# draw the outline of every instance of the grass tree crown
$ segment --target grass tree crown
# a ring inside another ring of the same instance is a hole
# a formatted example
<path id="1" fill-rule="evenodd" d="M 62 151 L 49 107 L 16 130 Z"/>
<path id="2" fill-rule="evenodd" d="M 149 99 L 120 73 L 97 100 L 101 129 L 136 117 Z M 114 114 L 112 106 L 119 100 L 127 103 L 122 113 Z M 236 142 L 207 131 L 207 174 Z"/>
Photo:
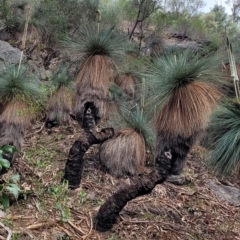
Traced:
<path id="1" fill-rule="evenodd" d="M 20 68 L 19 70 L 17 66 L 8 66 L 5 70 L 0 73 L 0 98 L 2 103 L 6 103 L 11 102 L 15 100 L 17 101 L 20 100 L 25 102 L 33 100 L 38 97 L 41 93 L 39 86 L 29 73 L 25 67 Z"/>
<path id="2" fill-rule="evenodd" d="M 217 56 L 215 55 L 202 56 L 202 54 L 192 50 L 179 50 L 177 51 L 169 51 L 158 58 L 152 63 L 148 65 L 148 69 L 146 74 L 148 87 L 151 91 L 151 96 L 148 97 L 148 102 L 145 107 L 155 106 L 151 109 L 156 113 L 156 126 L 159 132 L 166 132 L 170 135 L 176 136 L 180 134 L 181 135 L 187 137 L 191 136 L 194 132 L 198 131 L 206 127 L 210 114 L 217 103 L 221 95 L 217 87 L 220 80 L 219 70 L 218 68 L 220 63 Z"/>
<path id="3" fill-rule="evenodd" d="M 52 84 L 56 89 L 57 90 L 58 90 L 62 87 L 72 88 L 72 84 L 74 79 L 70 76 L 66 67 L 64 67 L 60 69 L 58 73 L 52 76 L 51 80 Z"/>
<path id="4" fill-rule="evenodd" d="M 76 30 L 75 34 L 70 37 L 65 37 L 62 42 L 62 45 L 70 50 L 74 51 L 74 52 L 79 54 L 80 60 L 84 60 L 94 55 L 102 55 L 107 56 L 117 61 L 117 59 L 127 51 L 133 51 L 134 47 L 132 43 L 121 33 L 116 30 L 115 27 L 110 27 L 101 26 L 99 30 L 97 26 L 92 24 L 83 26 Z"/>
<path id="5" fill-rule="evenodd" d="M 155 140 L 155 136 L 152 123 L 149 119 L 149 116 L 145 113 L 144 113 L 140 110 L 139 106 L 134 106 L 134 109 L 130 109 L 122 104 L 119 108 L 119 112 L 125 126 L 132 129 L 142 136 L 144 140 L 147 147 L 152 150 L 154 145 Z"/>
<path id="6" fill-rule="evenodd" d="M 239 100 L 232 100 L 225 102 L 219 106 L 212 116 L 208 129 L 207 144 L 210 150 L 208 158 L 208 163 L 214 170 L 222 175 L 226 176 L 230 174 L 239 173 L 240 169 L 240 150 L 239 152 L 240 134 L 239 130 L 240 128 L 240 104 Z"/>

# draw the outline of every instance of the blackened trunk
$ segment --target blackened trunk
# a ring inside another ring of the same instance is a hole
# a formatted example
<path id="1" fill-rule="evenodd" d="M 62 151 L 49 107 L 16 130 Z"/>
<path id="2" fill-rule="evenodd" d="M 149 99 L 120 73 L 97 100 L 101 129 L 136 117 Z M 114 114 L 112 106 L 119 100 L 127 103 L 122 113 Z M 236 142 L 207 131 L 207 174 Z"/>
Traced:
<path id="1" fill-rule="evenodd" d="M 103 129 L 99 132 L 96 132 L 95 127 L 96 122 L 95 119 L 97 113 L 97 109 L 95 108 L 94 104 L 90 103 L 86 103 L 86 109 L 84 114 L 83 125 L 83 133 L 77 141 L 73 145 L 70 150 L 66 164 L 65 169 L 65 173 L 62 180 L 67 180 L 70 189 L 75 189 L 80 186 L 81 180 L 84 164 L 84 156 L 89 147 L 94 144 L 101 143 L 110 138 L 114 135 L 114 130 L 111 128 L 107 128 Z"/>
<path id="2" fill-rule="evenodd" d="M 172 165 L 172 155 L 170 151 L 163 151 L 161 155 L 156 158 L 156 168 L 149 174 L 142 175 L 137 178 L 134 183 L 121 189 L 111 196 L 102 206 L 96 216 L 94 220 L 94 228 L 97 230 L 102 232 L 110 230 L 116 222 L 120 212 L 124 207 L 127 203 L 129 201 L 139 196 L 143 195 L 148 194 L 153 190 L 156 185 L 161 183 L 165 181 L 171 169 Z"/>
<path id="3" fill-rule="evenodd" d="M 89 147 L 91 145 L 88 143 L 83 143 L 80 138 L 79 140 L 75 141 L 69 152 L 69 153 L 65 168 L 65 173 L 63 179 L 63 180 L 67 180 L 69 185 L 69 188 L 74 189 L 78 188 L 80 184 L 81 180 L 82 173 L 84 165 L 84 158 L 83 158 L 85 153 Z"/>
<path id="4" fill-rule="evenodd" d="M 185 164 L 187 154 L 193 145 L 195 141 L 198 134 L 195 133 L 187 139 L 181 136 L 177 136 L 176 138 L 164 138 L 163 136 L 159 135 L 157 142 L 156 151 L 156 165 L 154 170 L 149 174 L 142 175 L 137 178 L 132 185 L 124 187 L 111 196 L 100 209 L 96 216 L 94 220 L 94 228 L 101 232 L 110 230 L 116 222 L 120 212 L 129 201 L 139 196 L 151 193 L 151 192 L 157 184 L 163 183 L 170 174 L 177 174 L 182 171 Z"/>
<path id="5" fill-rule="evenodd" d="M 198 134 L 197 132 L 193 133 L 190 137 L 185 137 L 178 135 L 170 138 L 166 132 L 161 132 L 158 134 L 156 150 L 156 155 L 160 154 L 165 148 L 169 148 L 171 149 L 172 157 L 172 164 L 171 172 L 168 174 L 177 175 L 181 174 L 186 162 L 186 158 L 189 151 L 191 149 L 197 138 Z"/>

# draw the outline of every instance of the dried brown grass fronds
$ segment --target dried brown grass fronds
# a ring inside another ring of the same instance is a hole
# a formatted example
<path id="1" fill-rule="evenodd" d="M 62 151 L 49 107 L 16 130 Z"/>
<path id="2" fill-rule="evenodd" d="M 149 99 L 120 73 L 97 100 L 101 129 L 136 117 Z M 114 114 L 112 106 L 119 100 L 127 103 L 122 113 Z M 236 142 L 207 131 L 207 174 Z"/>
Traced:
<path id="1" fill-rule="evenodd" d="M 109 83 L 114 81 L 115 75 L 115 65 L 112 60 L 108 56 L 102 55 L 92 55 L 85 60 L 81 67 L 76 80 L 77 94 L 81 95 L 83 93 L 88 89 L 97 89 L 101 90 L 104 94 L 105 98 L 106 97 L 108 93 Z"/>
<path id="2" fill-rule="evenodd" d="M 13 101 L 6 104 L 2 113 L 0 116 L 0 124 L 5 123 L 8 125 L 15 124 L 20 126 L 24 126 L 28 127 L 32 118 L 33 118 L 33 114 L 31 113 L 28 105 L 26 102 L 17 100 L 19 101 Z"/>
<path id="3" fill-rule="evenodd" d="M 198 132 L 204 129 L 209 121 L 210 115 L 213 110 L 217 105 L 220 99 L 221 95 L 219 91 L 214 87 L 206 83 L 200 82 L 192 82 L 188 84 L 180 87 L 175 90 L 167 104 L 163 108 L 159 114 L 156 121 L 156 125 L 159 134 L 165 132 L 171 137 L 180 135 L 187 138 L 190 137 L 193 133 Z"/>
<path id="4" fill-rule="evenodd" d="M 134 99 L 136 90 L 136 85 L 137 81 L 136 77 L 131 74 L 121 74 L 123 75 L 119 75 L 115 82 L 120 88 L 121 89 L 125 92 L 128 98 L 128 100 L 130 100 Z"/>
<path id="5" fill-rule="evenodd" d="M 146 152 L 145 143 L 143 137 L 136 132 L 132 129 L 126 128 L 119 131 L 114 138 L 108 140 L 101 145 L 100 154 L 100 158 L 101 162 L 106 168 L 110 173 L 116 177 L 120 177 L 124 175 L 135 175 L 141 172 L 145 162 Z"/>
<path id="6" fill-rule="evenodd" d="M 68 122 L 70 113 L 72 108 L 72 92 L 69 88 L 65 86 L 61 86 L 55 94 L 51 97 L 47 111 L 47 121 L 53 122 L 51 121 L 56 121 L 60 124 L 63 124 Z"/>
<path id="7" fill-rule="evenodd" d="M 110 111 L 114 111 L 114 106 L 105 95 L 105 94 L 102 90 L 98 89 L 86 89 L 85 91 L 80 94 L 82 95 L 77 95 L 76 98 L 74 109 L 75 114 L 78 121 L 81 121 L 82 118 L 83 120 L 83 116 L 85 108 L 85 104 L 88 102 L 93 102 L 96 107 L 98 110 L 97 118 L 98 118 L 104 121 L 104 120 L 108 119 L 112 112 Z"/>
<path id="8" fill-rule="evenodd" d="M 0 147 L 6 145 L 12 145 L 16 147 L 18 151 L 20 151 L 24 141 L 24 137 L 28 127 L 29 127 L 31 119 L 33 115 L 29 110 L 28 106 L 25 102 L 21 101 L 12 101 L 5 105 L 4 109 L 1 115 L 0 116 Z M 16 154 L 15 153 L 10 161 L 13 163 L 17 157 L 18 153 L 17 153 Z"/>
<path id="9" fill-rule="evenodd" d="M 0 147 L 4 146 L 5 145 L 12 145 L 17 148 L 17 149 L 19 152 L 24 142 L 24 138 L 26 131 L 27 130 L 25 125 L 20 125 L 13 123 L 10 124 L 5 122 L 1 122 L 0 125 Z M 15 159 L 11 160 L 14 161 Z"/>

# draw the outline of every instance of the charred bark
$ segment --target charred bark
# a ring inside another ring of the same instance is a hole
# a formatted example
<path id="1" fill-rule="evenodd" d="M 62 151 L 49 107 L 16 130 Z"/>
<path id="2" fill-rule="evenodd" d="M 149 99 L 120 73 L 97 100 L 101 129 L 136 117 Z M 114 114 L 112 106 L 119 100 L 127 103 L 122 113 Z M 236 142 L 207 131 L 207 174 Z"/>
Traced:
<path id="1" fill-rule="evenodd" d="M 192 147 L 196 140 L 198 136 L 198 135 L 197 131 L 187 138 L 179 135 L 172 137 L 168 137 L 166 133 L 162 131 L 158 134 L 156 150 L 156 155 L 162 152 L 166 148 L 167 148 L 171 147 L 172 159 L 172 166 L 171 171 L 169 174 L 173 175 L 177 175 L 181 174 L 186 162 L 186 158 L 189 151 Z"/>
<path id="2" fill-rule="evenodd" d="M 90 146 L 94 144 L 101 143 L 110 138 L 115 134 L 113 128 L 105 128 L 98 132 L 95 129 L 96 122 L 97 110 L 93 103 L 86 103 L 83 122 L 83 133 L 79 139 L 75 141 L 69 152 L 68 158 L 66 163 L 64 176 L 62 180 L 67 180 L 69 185 L 69 189 L 74 189 L 78 188 L 81 182 L 81 178 L 83 170 L 84 164 L 84 155 Z"/>
<path id="3" fill-rule="evenodd" d="M 156 158 L 156 166 L 154 170 L 149 174 L 145 174 L 138 177 L 134 182 L 134 183 L 121 189 L 111 196 L 102 206 L 94 219 L 94 228 L 97 230 L 102 232 L 110 230 L 116 222 L 120 212 L 124 207 L 127 203 L 129 201 L 139 196 L 143 195 L 148 194 L 153 190 L 156 185 L 161 183 L 165 181 L 172 167 L 172 155 L 171 151 L 165 150 Z"/>
<path id="4" fill-rule="evenodd" d="M 165 138 L 160 135 L 157 140 L 156 153 L 156 165 L 154 170 L 149 174 L 144 174 L 139 176 L 132 184 L 121 189 L 111 196 L 100 209 L 95 218 L 94 219 L 94 228 L 97 230 L 102 232 L 110 230 L 115 223 L 120 212 L 129 201 L 139 196 L 151 193 L 156 185 L 164 182 L 170 174 L 179 174 L 182 170 L 185 164 L 187 154 L 194 143 L 198 134 L 194 133 L 193 135 L 187 138 L 180 136 L 171 139 Z"/>

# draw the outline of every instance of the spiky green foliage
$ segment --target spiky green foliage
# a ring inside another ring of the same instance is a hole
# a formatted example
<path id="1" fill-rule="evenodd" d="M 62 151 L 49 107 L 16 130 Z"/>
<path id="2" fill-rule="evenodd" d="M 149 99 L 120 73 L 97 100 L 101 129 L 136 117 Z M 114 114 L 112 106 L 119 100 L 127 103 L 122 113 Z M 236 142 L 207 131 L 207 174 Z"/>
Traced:
<path id="1" fill-rule="evenodd" d="M 125 127 L 133 129 L 135 131 L 144 138 L 145 143 L 148 148 L 152 150 L 155 140 L 155 135 L 152 122 L 149 120 L 148 115 L 143 113 L 139 107 L 138 105 L 133 106 L 131 110 L 129 104 L 127 107 L 126 104 L 120 104 L 119 109 L 119 114 L 123 121 L 121 127 L 125 126 Z"/>
<path id="2" fill-rule="evenodd" d="M 0 73 L 0 101 L 2 105 L 1 113 L 0 118 L 0 146 L 8 145 L 12 145 L 16 147 L 20 151 L 24 140 L 24 136 L 29 125 L 33 115 L 30 109 L 32 102 L 38 97 L 41 92 L 38 84 L 36 79 L 30 78 L 32 77 L 28 72 L 26 68 L 22 66 L 20 69 L 16 66 L 9 66 L 4 71 Z M 18 154 L 15 154 L 11 157 L 10 162 L 13 163 Z"/>
<path id="3" fill-rule="evenodd" d="M 0 73 L 0 99 L 2 103 L 7 103 L 15 100 L 28 101 L 36 99 L 41 93 L 41 91 L 39 85 L 35 79 L 34 80 L 30 73 L 29 73 L 25 67 L 21 67 L 18 71 L 18 66 L 8 66 L 5 70 Z"/>
<path id="4" fill-rule="evenodd" d="M 158 58 L 154 63 L 149 65 L 147 77 L 151 95 L 149 96 L 148 101 L 145 107 L 157 113 L 157 117 L 156 126 L 160 134 L 163 131 L 173 137 L 179 135 L 187 137 L 191 136 L 194 132 L 198 132 L 206 127 L 210 115 L 213 109 L 216 105 L 221 95 L 217 88 L 217 84 L 220 80 L 218 67 L 220 66 L 214 56 L 203 56 L 192 50 L 183 50 L 175 52 L 169 51 L 168 53 Z"/>
<path id="5" fill-rule="evenodd" d="M 180 50 L 174 51 L 170 49 L 167 53 L 160 57 L 152 64 L 148 65 L 147 76 L 149 79 L 148 83 L 153 89 L 155 94 L 152 94 L 152 97 L 149 98 L 149 104 L 156 106 L 159 110 L 168 101 L 174 91 L 179 88 L 187 85 L 193 82 L 204 82 L 210 84 L 217 84 L 220 80 L 220 76 L 218 67 L 220 66 L 220 59 L 216 55 L 212 55 L 204 57 L 201 56 L 201 53 L 198 53 L 194 50 Z"/>
<path id="6" fill-rule="evenodd" d="M 126 37 L 122 33 L 117 31 L 114 27 L 101 26 L 98 32 L 97 24 L 90 24 L 79 28 L 76 32 L 72 39 L 66 38 L 62 41 L 62 45 L 67 48 L 74 52 L 79 54 L 80 60 L 84 60 L 91 56 L 96 55 L 103 55 L 108 57 L 117 61 L 119 57 L 124 55 L 126 51 L 133 51 L 134 47 L 132 43 L 128 41 Z"/>
<path id="7" fill-rule="evenodd" d="M 123 35 L 115 33 L 114 27 L 106 29 L 98 29 L 97 24 L 87 26 L 78 30 L 71 41 L 64 41 L 63 44 L 69 49 L 73 50 L 74 53 L 78 53 L 80 62 L 79 71 L 76 80 L 77 95 L 74 110 L 79 123 L 81 124 L 84 111 L 85 102 L 94 102 L 94 104 L 98 109 L 98 119 L 106 119 L 109 117 L 108 112 L 109 107 L 108 100 L 108 91 L 110 83 L 114 81 L 116 73 L 116 66 L 118 61 L 121 61 L 121 56 L 124 56 L 125 52 L 132 49 L 132 44 L 129 48 L 129 43 Z"/>
<path id="8" fill-rule="evenodd" d="M 239 147 L 240 141 L 240 104 L 238 100 L 233 100 L 224 103 L 219 107 L 213 115 L 208 129 L 207 136 L 207 142 L 210 149 L 208 163 L 215 171 L 225 176 L 230 174 L 239 173 L 240 167 L 240 151 Z"/>
<path id="9" fill-rule="evenodd" d="M 150 51 L 150 56 L 152 57 L 156 57 L 161 55 L 161 53 L 163 53 L 165 46 L 163 39 L 159 37 L 153 36 L 151 36 L 150 39 L 149 39 L 147 44 Z"/>
<path id="10" fill-rule="evenodd" d="M 112 83 L 109 87 L 109 99 L 113 101 L 118 103 L 120 102 L 124 102 L 126 99 L 126 95 L 122 89 L 117 85 L 114 83 Z"/>
<path id="11" fill-rule="evenodd" d="M 66 67 L 62 67 L 57 74 L 53 75 L 51 78 L 52 85 L 53 85 L 56 90 L 57 90 L 62 87 L 72 88 L 72 84 L 74 79 L 70 76 L 68 71 Z"/>

